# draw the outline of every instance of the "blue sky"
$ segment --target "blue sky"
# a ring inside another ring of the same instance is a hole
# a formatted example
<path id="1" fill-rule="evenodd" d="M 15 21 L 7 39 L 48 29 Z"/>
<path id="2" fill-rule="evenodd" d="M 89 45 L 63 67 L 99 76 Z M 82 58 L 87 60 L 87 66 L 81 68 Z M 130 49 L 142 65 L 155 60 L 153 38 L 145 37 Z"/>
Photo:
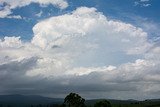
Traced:
<path id="1" fill-rule="evenodd" d="M 160 33 L 159 29 L 160 25 L 160 16 L 159 12 L 160 8 L 160 0 L 46 0 L 0 0 L 0 78 L 2 86 L 0 88 L 0 94 L 33 94 L 54 97 L 62 97 L 71 92 L 75 92 L 79 93 L 86 98 L 101 98 L 124 99 L 136 99 L 141 100 L 149 98 L 160 98 L 159 91 L 160 93 L 160 73 L 159 69 L 160 61 Z"/>
<path id="2" fill-rule="evenodd" d="M 96 7 L 98 11 L 103 12 L 103 14 L 109 17 L 117 20 L 121 20 L 125 22 L 133 23 L 136 26 L 141 26 L 140 23 L 136 23 L 137 19 L 136 17 L 140 17 L 142 19 L 139 19 L 140 21 L 144 19 L 146 19 L 146 22 L 149 22 L 156 23 L 158 26 L 160 22 L 159 16 L 160 18 L 160 16 L 159 12 L 160 8 L 159 6 L 160 2 L 159 0 L 153 0 L 140 3 L 137 5 L 135 5 L 135 2 L 139 2 L 139 0 L 125 0 L 121 1 L 117 0 L 91 0 L 70 0 L 68 1 L 69 5 L 67 8 L 62 10 L 57 8 L 57 7 L 51 5 L 44 7 L 40 7 L 40 5 L 35 3 L 33 3 L 27 6 L 20 8 L 18 8 L 14 9 L 12 15 L 19 15 L 25 18 L 26 19 L 20 19 L 4 18 L 0 18 L 0 28 L 1 26 L 0 33 L 0 37 L 16 35 L 14 36 L 21 36 L 23 40 L 24 39 L 30 40 L 33 35 L 32 28 L 39 20 L 42 20 L 49 17 L 59 15 L 64 13 L 68 13 L 73 10 L 74 10 L 78 7 L 82 6 L 91 7 Z M 38 14 L 41 10 L 43 13 L 41 17 L 37 17 L 36 14 Z M 151 5 L 146 7 L 141 5 L 143 4 L 151 4 Z M 25 27 L 25 31 L 24 29 Z"/>

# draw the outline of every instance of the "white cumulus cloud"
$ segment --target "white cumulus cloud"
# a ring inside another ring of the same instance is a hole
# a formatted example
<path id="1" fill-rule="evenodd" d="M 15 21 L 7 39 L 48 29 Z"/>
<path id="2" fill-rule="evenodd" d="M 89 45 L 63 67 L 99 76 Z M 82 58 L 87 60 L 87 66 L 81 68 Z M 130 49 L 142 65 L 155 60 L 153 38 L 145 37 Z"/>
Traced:
<path id="1" fill-rule="evenodd" d="M 0 0 L 0 4 L 2 7 L 2 9 L 0 11 L 0 18 L 11 17 L 13 16 L 9 16 L 12 14 L 12 10 L 18 8 L 26 6 L 32 3 L 37 3 L 43 6 L 49 5 L 49 4 L 59 7 L 60 9 L 64 9 L 68 7 L 68 4 L 66 0 Z"/>

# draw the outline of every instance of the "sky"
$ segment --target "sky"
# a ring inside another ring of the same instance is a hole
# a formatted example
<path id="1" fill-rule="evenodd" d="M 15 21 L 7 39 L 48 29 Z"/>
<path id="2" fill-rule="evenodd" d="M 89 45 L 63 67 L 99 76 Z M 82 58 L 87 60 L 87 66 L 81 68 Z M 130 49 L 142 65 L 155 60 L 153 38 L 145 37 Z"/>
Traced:
<path id="1" fill-rule="evenodd" d="M 102 98 L 115 99 L 134 99 L 139 100 L 160 98 L 160 29 L 159 31 L 160 25 L 160 0 L 0 0 L 0 95 L 8 94 L 39 95 L 56 98 L 63 98 L 72 91 L 79 94 L 86 99 Z"/>

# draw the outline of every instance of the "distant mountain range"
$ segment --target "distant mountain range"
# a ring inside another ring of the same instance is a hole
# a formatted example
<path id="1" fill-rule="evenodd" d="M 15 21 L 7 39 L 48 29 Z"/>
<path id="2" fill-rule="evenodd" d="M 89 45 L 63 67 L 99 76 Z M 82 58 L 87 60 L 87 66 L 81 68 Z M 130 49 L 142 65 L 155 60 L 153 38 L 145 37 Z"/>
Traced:
<path id="1" fill-rule="evenodd" d="M 0 104 L 6 105 L 10 104 L 11 105 L 15 105 L 19 107 L 19 106 L 30 105 L 46 104 L 62 104 L 64 100 L 65 99 L 59 98 L 52 98 L 44 97 L 36 95 L 0 95 Z M 142 101 L 132 100 L 134 99 L 126 100 L 117 100 L 109 99 L 109 101 L 113 104 L 127 104 L 136 103 L 143 102 L 141 103 L 148 102 L 160 102 L 160 99 L 153 99 Z M 92 105 L 96 102 L 102 99 L 94 99 L 92 100 L 86 100 L 86 104 L 88 105 Z"/>
<path id="2" fill-rule="evenodd" d="M 44 97 L 36 95 L 0 95 L 0 104 L 4 104 L 17 105 L 30 105 L 28 104 L 32 105 L 31 104 L 35 105 L 40 104 L 61 104 L 63 101 L 63 99 L 59 98 L 52 98 Z"/>

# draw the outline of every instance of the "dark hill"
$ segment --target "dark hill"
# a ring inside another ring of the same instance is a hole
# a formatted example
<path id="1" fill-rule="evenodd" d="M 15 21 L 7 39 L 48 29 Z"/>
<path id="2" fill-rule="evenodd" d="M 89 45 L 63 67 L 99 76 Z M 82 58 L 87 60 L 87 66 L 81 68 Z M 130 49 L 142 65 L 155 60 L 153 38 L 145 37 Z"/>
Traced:
<path id="1" fill-rule="evenodd" d="M 6 105 L 10 104 L 8 105 L 20 105 L 18 106 L 30 105 L 45 104 L 61 104 L 63 101 L 63 99 L 57 98 L 52 98 L 44 97 L 36 95 L 26 95 L 28 96 L 24 95 L 0 95 L 0 104 Z"/>

